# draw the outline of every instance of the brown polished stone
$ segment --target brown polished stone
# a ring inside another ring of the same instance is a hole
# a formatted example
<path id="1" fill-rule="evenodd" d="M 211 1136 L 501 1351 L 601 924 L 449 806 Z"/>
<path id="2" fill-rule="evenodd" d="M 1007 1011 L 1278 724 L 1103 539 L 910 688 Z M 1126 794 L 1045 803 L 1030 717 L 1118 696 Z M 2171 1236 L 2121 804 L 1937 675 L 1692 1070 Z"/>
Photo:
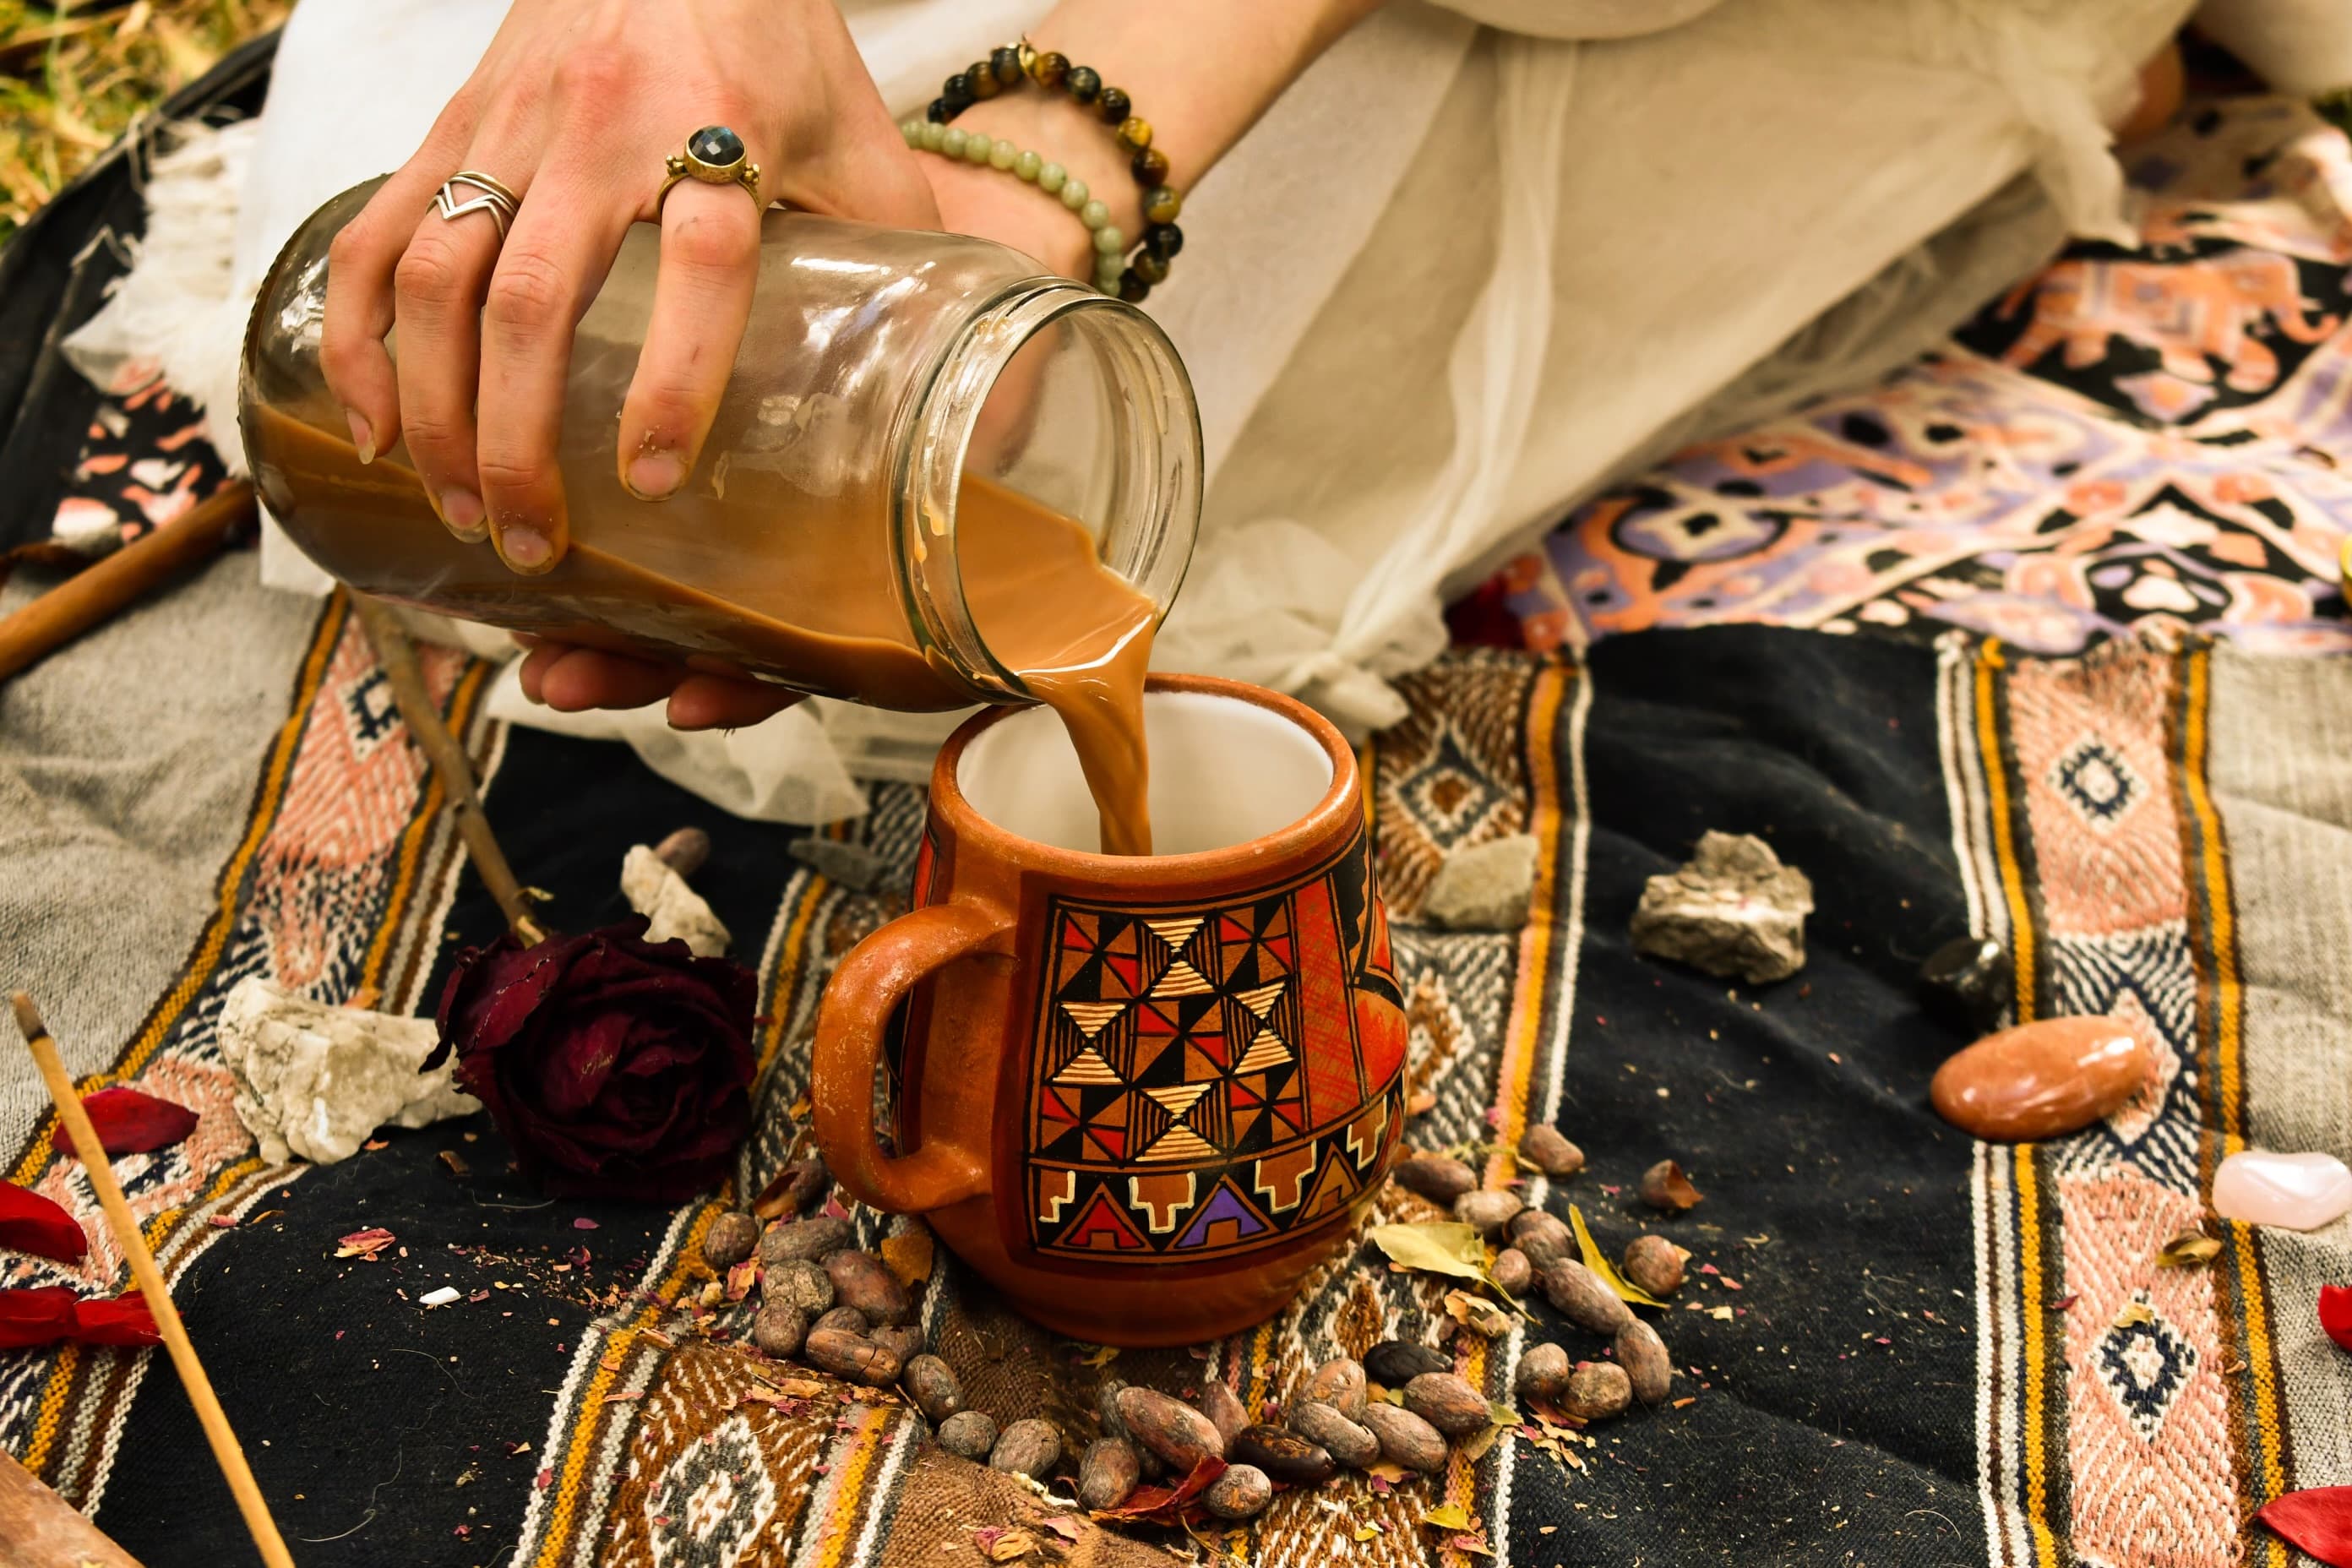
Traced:
<path id="1" fill-rule="evenodd" d="M 2118 1110 L 2147 1079 L 2152 1064 L 2147 1049 L 2121 1021 L 2105 1016 L 2051 1018 L 1988 1036 L 1948 1059 L 1935 1074 L 1930 1099 L 1937 1112 L 1956 1126 L 1987 1141 L 2009 1142 L 2037 1141 L 2077 1131 Z"/>

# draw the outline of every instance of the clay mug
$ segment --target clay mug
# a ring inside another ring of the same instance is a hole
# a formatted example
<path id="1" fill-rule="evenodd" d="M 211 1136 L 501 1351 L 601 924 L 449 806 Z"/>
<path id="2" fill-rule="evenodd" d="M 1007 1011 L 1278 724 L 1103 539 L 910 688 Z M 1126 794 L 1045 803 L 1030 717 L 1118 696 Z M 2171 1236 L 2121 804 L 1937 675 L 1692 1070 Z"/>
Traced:
<path id="1" fill-rule="evenodd" d="M 937 759 L 910 911 L 847 953 L 826 991 L 818 1019 L 813 1083 L 817 1142 L 840 1183 L 870 1206 L 925 1215 L 939 1237 L 1024 1313 L 1058 1333 L 1127 1347 L 1192 1342 L 1230 1333 L 1273 1315 L 1335 1248 L 1388 1172 L 1401 1135 L 1407 1030 L 1374 877 L 1362 785 L 1354 753 L 1330 724 L 1291 699 L 1231 680 L 1154 676 L 1145 700 L 1155 857 L 1100 855 L 1094 808 L 1061 723 L 1043 709 L 992 710 L 959 729 Z M 877 1072 L 887 1066 L 891 1111 L 877 1119 Z"/>

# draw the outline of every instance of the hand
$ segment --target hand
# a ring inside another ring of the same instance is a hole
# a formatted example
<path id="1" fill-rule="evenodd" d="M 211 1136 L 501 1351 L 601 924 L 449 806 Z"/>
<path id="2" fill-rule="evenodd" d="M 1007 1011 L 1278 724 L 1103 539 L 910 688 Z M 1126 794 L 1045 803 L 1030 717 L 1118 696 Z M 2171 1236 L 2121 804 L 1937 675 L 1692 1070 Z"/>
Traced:
<path id="1" fill-rule="evenodd" d="M 732 127 L 762 173 L 760 199 L 903 227 L 937 227 L 937 205 L 830 0 L 518 0 L 472 77 L 444 110 L 418 153 L 388 181 L 334 243 L 321 349 L 326 383 L 346 410 L 362 458 L 387 447 L 396 429 L 445 523 L 462 540 L 490 538 L 509 567 L 542 573 L 562 558 L 569 535 L 556 447 L 573 331 L 634 222 L 660 221 L 661 259 L 644 351 L 620 417 L 621 480 L 636 495 L 660 500 L 682 485 L 709 431 L 751 306 L 761 212 L 740 186 L 682 181 L 657 205 L 665 159 L 706 124 Z M 430 205 L 439 184 L 460 169 L 493 174 L 521 199 L 505 238 L 483 214 L 446 221 Z M 401 350 L 396 371 L 383 339 L 396 324 Z"/>

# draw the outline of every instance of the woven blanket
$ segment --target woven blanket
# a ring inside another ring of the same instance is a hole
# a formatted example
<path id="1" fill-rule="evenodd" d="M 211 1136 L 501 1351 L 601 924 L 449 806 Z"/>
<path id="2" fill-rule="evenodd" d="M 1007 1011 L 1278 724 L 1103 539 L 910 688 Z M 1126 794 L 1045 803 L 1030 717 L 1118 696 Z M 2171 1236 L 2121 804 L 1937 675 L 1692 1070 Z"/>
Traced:
<path id="1" fill-rule="evenodd" d="M 1458 653 L 1412 681 L 1412 718 L 1373 747 L 1378 837 L 1424 1110 L 1411 1143 L 1510 1147 L 1529 1122 L 1556 1123 L 1591 1155 L 1585 1174 L 1523 1191 L 1558 1214 L 1576 1203 L 1609 1248 L 1655 1227 L 1693 1251 L 1694 1281 L 1658 1322 L 1680 1369 L 1672 1403 L 1561 1444 L 1518 1433 L 1428 1481 L 1378 1491 L 1358 1477 L 1283 1495 L 1255 1525 L 1197 1543 L 1221 1560 L 1274 1564 L 1798 1563 L 2284 1564 L 2284 1550 L 2241 1521 L 2282 1489 L 2352 1482 L 2352 1365 L 2315 1327 L 2315 1287 L 2352 1277 L 2352 1220 L 2309 1237 L 2230 1226 L 2210 1268 L 2158 1268 L 2164 1239 L 2197 1221 L 2214 1162 L 2240 1143 L 2352 1152 L 2352 886 L 2331 853 L 2352 824 L 2352 664 L 2198 645 L 2040 661 L 1997 644 L 1910 647 L 1762 627 L 1613 637 L 1578 667 L 1528 654 Z M 455 946 L 497 931 L 354 623 L 335 605 L 312 629 L 192 952 L 119 1040 L 87 1081 L 139 1083 L 201 1112 L 186 1143 L 117 1163 L 285 1530 L 303 1563 L 954 1564 L 1021 1528 L 1035 1560 L 1144 1564 L 1194 1543 L 1042 1524 L 1066 1511 L 935 1447 L 907 1407 L 828 1384 L 794 1400 L 757 1400 L 740 1308 L 697 1322 L 698 1237 L 732 1193 L 673 1209 L 547 1201 L 517 1182 L 482 1118 L 402 1133 L 331 1168 L 265 1165 L 235 1119 L 213 1026 L 226 988 L 257 973 L 331 1001 L 373 987 L 395 1009 L 432 997 Z M 784 855 L 788 831 L 723 819 L 613 752 L 480 719 L 481 668 L 433 655 L 432 682 L 490 782 L 489 812 L 518 866 L 569 926 L 617 917 L 616 868 L 625 846 L 697 822 L 718 846 L 701 880 L 761 974 L 762 1110 L 733 1190 L 755 1189 L 785 1155 L 818 989 L 841 952 L 900 905 L 830 882 Z M 1106 1356 L 1013 1321 L 943 1258 L 926 1295 L 925 1323 L 982 1409 L 1053 1418 L 1076 1447 L 1104 1376 L 1182 1392 L 1221 1377 L 1251 1404 L 1286 1397 L 1317 1360 L 1393 1335 L 1433 1339 L 1443 1289 L 1352 1247 L 1261 1330 L 1188 1351 Z M 168 1367 L 148 1353 L 99 1349 L 0 1361 L 0 1443 L 154 1565 L 239 1561 L 238 1524 Z M 1959 1038 L 1919 1010 L 1911 980 L 1922 954 L 1966 930 L 2002 939 L 2018 962 L 2018 1014 L 2114 1013 L 2156 1047 L 2162 1081 L 2111 1121 L 2069 1140 L 2022 1149 L 1973 1144 L 1926 1109 L 1926 1079 Z M 1639 889 L 1709 827 L 1760 833 L 1815 882 L 1811 962 L 1796 980 L 1753 991 L 1635 957 L 1624 933 Z M 1517 933 L 1438 933 L 1416 914 L 1432 866 L 1447 848 L 1524 829 L 1543 847 L 1531 922 Z M 13 1093 L 0 1133 L 11 1172 L 100 1226 L 86 1181 Z M 1591 1345 L 1545 1309 L 1502 1339 L 1456 1341 L 1462 1371 L 1502 1399 L 1530 1345 Z M 1707 1194 L 1687 1217 L 1660 1225 L 1633 1202 L 1633 1177 L 1671 1154 Z M 895 788 L 848 834 L 904 864 L 920 823 L 920 797 Z M 123 1270 L 102 1241 L 80 1270 L 0 1258 L 9 1281 L 114 1289 Z M 371 1226 L 398 1238 L 376 1259 L 335 1257 L 337 1237 Z M 1431 1217 L 1419 1198 L 1391 1191 L 1377 1218 Z M 31 917 L 21 889 L 0 912 L 10 942 Z M 417 1298 L 447 1283 L 465 1300 L 428 1311 Z M 905 1222 L 856 1214 L 869 1241 Z M 1451 1504 L 1470 1528 L 1424 1522 Z"/>

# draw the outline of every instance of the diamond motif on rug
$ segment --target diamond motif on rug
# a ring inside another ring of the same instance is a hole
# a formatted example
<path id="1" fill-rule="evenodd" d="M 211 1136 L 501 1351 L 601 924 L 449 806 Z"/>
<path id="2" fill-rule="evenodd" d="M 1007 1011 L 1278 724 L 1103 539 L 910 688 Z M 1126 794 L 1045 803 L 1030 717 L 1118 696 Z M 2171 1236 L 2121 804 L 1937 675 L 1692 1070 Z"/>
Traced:
<path id="1" fill-rule="evenodd" d="M 2194 1346 L 2159 1314 L 2148 1321 L 2114 1328 L 2099 1342 L 2095 1365 L 2102 1383 L 2142 1441 L 2154 1442 L 2180 1394 L 2191 1381 L 2200 1360 Z M 2133 1297 L 2137 1304 L 2148 1305 L 2147 1294 L 2143 1290 Z"/>
<path id="2" fill-rule="evenodd" d="M 2068 803 L 2094 832 L 2106 834 L 2117 827 L 2147 793 L 2144 784 L 2120 753 L 2096 736 L 2086 736 L 2054 763 L 2049 780 L 2059 797 Z"/>

